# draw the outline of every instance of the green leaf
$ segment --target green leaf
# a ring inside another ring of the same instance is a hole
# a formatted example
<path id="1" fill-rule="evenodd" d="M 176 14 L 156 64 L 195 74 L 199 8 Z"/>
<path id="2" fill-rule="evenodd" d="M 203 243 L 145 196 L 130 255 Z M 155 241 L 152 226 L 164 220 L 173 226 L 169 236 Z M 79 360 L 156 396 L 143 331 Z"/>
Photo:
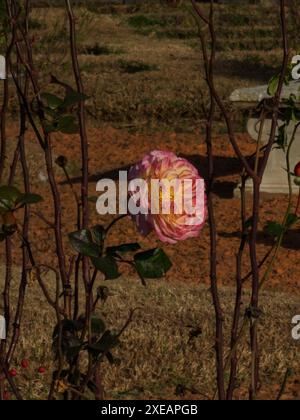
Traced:
<path id="1" fill-rule="evenodd" d="M 91 258 L 91 260 L 95 268 L 105 275 L 106 280 L 112 280 L 116 279 L 120 277 L 120 275 L 116 261 L 111 256 L 107 256 L 105 257 L 96 257 Z"/>
<path id="2" fill-rule="evenodd" d="M 245 229 L 249 229 L 252 228 L 253 224 L 253 217 L 250 217 L 250 218 L 246 220 L 245 225 Z"/>
<path id="3" fill-rule="evenodd" d="M 68 134 L 74 134 L 78 132 L 78 127 L 76 117 L 75 117 L 71 115 L 67 115 L 60 118 L 57 125 L 57 130 L 63 133 Z"/>
<path id="4" fill-rule="evenodd" d="M 83 346 L 81 342 L 77 337 L 73 336 L 71 337 L 64 337 L 62 343 L 63 353 L 65 354 L 68 361 L 72 361 L 75 357 L 77 357 L 82 347 Z"/>
<path id="5" fill-rule="evenodd" d="M 41 96 L 44 101 L 45 101 L 47 105 L 51 110 L 55 110 L 63 105 L 63 100 L 57 96 L 53 94 L 49 93 L 43 93 Z"/>
<path id="6" fill-rule="evenodd" d="M 0 200 L 2 199 L 7 200 L 13 202 L 15 202 L 21 194 L 19 190 L 17 188 L 9 186 L 1 186 L 0 189 Z"/>
<path id="7" fill-rule="evenodd" d="M 279 223 L 275 221 L 268 221 L 267 224 L 265 228 L 265 232 L 271 236 L 274 237 L 278 237 L 283 233 L 284 229 L 284 227 Z"/>
<path id="8" fill-rule="evenodd" d="M 26 193 L 22 194 L 21 194 L 17 200 L 16 204 L 22 205 L 26 205 L 35 204 L 40 202 L 44 200 L 43 199 L 40 195 L 37 194 Z"/>
<path id="9" fill-rule="evenodd" d="M 78 329 L 76 323 L 76 322 L 66 319 L 61 322 L 61 324 L 56 325 L 53 333 L 53 337 L 52 350 L 57 360 L 59 353 L 59 337 L 60 325 L 61 327 L 62 334 L 61 347 L 62 352 L 70 362 L 75 357 L 78 355 L 83 346 L 83 344 L 75 334 Z"/>
<path id="10" fill-rule="evenodd" d="M 64 100 L 62 107 L 64 108 L 68 108 L 74 105 L 79 103 L 80 102 L 85 101 L 90 98 L 84 94 L 79 93 L 73 90 L 69 91 Z"/>
<path id="11" fill-rule="evenodd" d="M 138 272 L 142 278 L 160 278 L 165 276 L 172 266 L 172 264 L 169 258 L 161 248 L 152 250 L 136 254 L 134 258 L 136 268 Z"/>
<path id="12" fill-rule="evenodd" d="M 106 328 L 104 321 L 100 318 L 95 315 L 92 315 L 91 320 L 91 326 L 92 334 L 97 335 L 103 334 L 105 332 Z"/>
<path id="13" fill-rule="evenodd" d="M 299 221 L 300 219 L 296 214 L 290 213 L 292 214 L 289 214 L 287 220 L 286 225 L 289 229 L 291 227 Z"/>
<path id="14" fill-rule="evenodd" d="M 104 354 L 111 350 L 113 348 L 119 345 L 119 340 L 118 335 L 117 333 L 113 331 L 107 330 L 103 335 L 99 341 L 89 346 L 88 349 L 93 355 L 93 356 L 97 358 L 100 354 Z"/>
<path id="15" fill-rule="evenodd" d="M 278 75 L 274 76 L 273 76 L 269 82 L 268 87 L 268 94 L 273 97 L 276 93 L 278 88 L 280 76 Z"/>
<path id="16" fill-rule="evenodd" d="M 52 117 L 54 120 L 57 116 L 57 111 L 53 110 L 49 108 L 44 108 L 44 111 L 45 115 Z"/>
<path id="17" fill-rule="evenodd" d="M 276 139 L 276 143 L 279 147 L 280 148 L 284 150 L 287 145 L 288 141 L 287 128 L 286 124 L 284 124 L 278 128 L 278 135 Z"/>
<path id="18" fill-rule="evenodd" d="M 106 355 L 106 357 L 108 361 L 111 364 L 109 365 L 114 365 L 118 364 L 118 360 L 114 358 L 115 357 L 111 354 L 113 353 L 107 352 Z"/>
<path id="19" fill-rule="evenodd" d="M 53 124 L 49 123 L 45 123 L 45 130 L 47 134 L 49 134 L 57 131 L 57 126 Z"/>
<path id="20" fill-rule="evenodd" d="M 137 243 L 130 243 L 128 244 L 123 244 L 118 246 L 110 247 L 107 248 L 106 251 L 108 255 L 111 255 L 115 256 L 119 253 L 124 253 L 135 252 L 141 249 L 141 246 Z"/>
<path id="21" fill-rule="evenodd" d="M 103 226 L 99 225 L 95 225 L 97 226 L 92 227 L 91 231 L 92 235 L 93 238 L 96 243 L 100 246 L 102 246 L 106 235 L 106 232 Z"/>
<path id="22" fill-rule="evenodd" d="M 83 230 L 74 232 L 69 234 L 68 236 L 71 244 L 75 250 L 85 256 L 93 257 L 97 258 L 99 256 L 100 250 L 99 246 L 93 242 L 92 235 L 90 231 L 85 229 Z"/>
<path id="23" fill-rule="evenodd" d="M 14 207 L 16 202 L 20 196 L 21 194 L 19 190 L 17 188 L 8 186 L 1 186 L 0 189 L 0 214 L 4 214 L 9 211 L 11 211 Z"/>
<path id="24" fill-rule="evenodd" d="M 52 337 L 53 340 L 57 338 L 59 334 L 60 328 L 61 326 L 62 334 L 73 335 L 78 331 L 81 329 L 79 328 L 78 327 L 78 323 L 75 322 L 75 321 L 67 319 L 65 319 L 61 321 L 61 324 L 57 324 L 54 329 Z"/>

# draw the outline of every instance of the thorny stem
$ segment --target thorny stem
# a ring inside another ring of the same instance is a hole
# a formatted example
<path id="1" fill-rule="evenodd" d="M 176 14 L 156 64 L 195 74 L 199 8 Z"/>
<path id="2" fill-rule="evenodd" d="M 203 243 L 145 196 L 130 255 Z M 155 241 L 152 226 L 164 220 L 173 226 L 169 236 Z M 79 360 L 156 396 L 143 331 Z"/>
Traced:
<path id="1" fill-rule="evenodd" d="M 80 132 L 81 147 L 82 167 L 81 199 L 82 209 L 82 229 L 86 229 L 88 227 L 89 219 L 88 190 L 89 167 L 88 166 L 89 162 L 88 153 L 88 143 L 86 127 L 84 102 L 80 101 L 78 108 L 78 117 Z M 73 71 L 76 83 L 78 93 L 83 94 L 84 90 L 82 81 L 77 52 L 76 35 L 76 26 L 74 13 L 70 0 L 65 0 L 69 23 L 70 42 Z M 87 256 L 82 258 L 83 274 L 83 279 L 85 286 L 87 296 L 86 307 L 86 322 L 90 323 L 91 297 L 91 290 L 89 290 L 89 265 Z"/>
<path id="2" fill-rule="evenodd" d="M 78 117 L 80 134 L 81 148 L 82 170 L 81 195 L 82 217 L 82 229 L 87 229 L 89 222 L 89 211 L 88 192 L 89 170 L 88 140 L 86 127 L 85 108 L 84 101 L 80 101 L 78 107 Z M 82 95 L 84 94 L 84 89 L 78 60 L 76 36 L 76 22 L 72 6 L 70 0 L 65 0 L 65 2 L 69 24 L 70 44 L 73 72 L 78 93 Z M 86 296 L 85 321 L 86 325 L 84 330 L 87 331 L 88 343 L 91 344 L 92 335 L 91 332 L 91 316 L 93 308 L 93 285 L 90 284 L 90 278 L 89 259 L 83 255 L 82 260 L 82 273 Z M 91 355 L 89 354 L 88 370 L 89 374 L 87 376 L 91 375 L 93 371 L 93 363 Z M 101 381 L 99 376 L 96 382 L 100 383 Z"/>
<path id="3" fill-rule="evenodd" d="M 256 249 L 259 215 L 260 191 L 260 185 L 268 160 L 271 151 L 275 140 L 279 113 L 279 109 L 280 101 L 288 64 L 289 53 L 287 39 L 286 9 L 286 0 L 280 0 L 280 11 L 281 25 L 283 44 L 283 57 L 282 66 L 277 89 L 274 100 L 274 105 L 272 119 L 272 124 L 270 137 L 261 162 L 257 175 L 253 176 L 253 220 L 249 246 L 252 272 L 252 288 L 251 307 L 258 310 L 259 302 L 260 280 Z M 258 328 L 258 323 L 254 322 L 250 328 L 252 361 L 251 364 L 251 384 L 249 392 L 249 397 L 251 401 L 256 398 L 259 386 L 259 363 Z"/>
<path id="4" fill-rule="evenodd" d="M 20 331 L 21 320 L 23 311 L 27 281 L 27 267 L 28 257 L 26 248 L 22 246 L 22 270 L 17 309 L 14 322 L 14 327 L 13 336 L 7 357 L 8 365 L 11 361 L 16 348 Z M 19 140 L 20 158 L 23 174 L 25 193 L 30 193 L 30 187 L 29 174 L 26 157 L 25 145 L 26 123 L 26 111 L 23 106 L 21 101 L 19 101 L 20 105 L 20 112 L 21 120 Z M 29 221 L 30 215 L 28 206 L 25 206 L 22 231 L 22 235 L 28 242 L 29 226 Z M 28 92 L 28 78 L 25 79 L 24 95 L 27 96 Z"/>
<path id="5" fill-rule="evenodd" d="M 259 219 L 260 188 L 260 183 L 258 178 L 253 181 L 253 206 L 252 210 L 253 218 L 249 244 L 252 273 L 252 287 L 251 308 L 258 308 L 259 300 L 259 270 L 257 258 L 257 235 Z M 254 399 L 258 390 L 259 376 L 259 359 L 258 348 L 257 327 L 257 323 L 252 324 L 250 329 L 251 341 L 251 347 L 252 351 L 251 356 L 252 359 L 251 364 L 251 378 L 250 399 Z"/>
<path id="6" fill-rule="evenodd" d="M 291 375 L 291 370 L 289 369 L 287 369 L 281 386 L 277 397 L 276 400 L 279 401 L 280 401 L 285 392 L 286 388 L 289 378 Z"/>
<path id="7" fill-rule="evenodd" d="M 241 192 L 241 220 L 242 236 L 239 250 L 237 255 L 236 264 L 236 297 L 232 328 L 231 337 L 231 364 L 230 377 L 227 392 L 227 400 L 233 400 L 236 381 L 237 369 L 237 353 L 236 348 L 239 338 L 239 326 L 242 301 L 242 294 L 244 282 L 242 276 L 242 261 L 243 255 L 248 238 L 248 233 L 246 225 L 246 183 L 247 177 L 244 172 L 242 175 Z M 265 112 L 263 108 L 261 115 L 260 122 L 260 126 L 256 149 L 254 171 L 256 175 L 258 173 L 259 157 L 265 121 Z M 261 267 L 258 263 L 258 269 Z M 243 332 L 244 325 L 242 329 Z"/>
<path id="8" fill-rule="evenodd" d="M 219 400 L 225 400 L 226 396 L 225 389 L 224 366 L 224 358 L 223 313 L 219 296 L 217 272 L 217 234 L 212 192 L 214 180 L 214 162 L 212 140 L 212 134 L 213 122 L 215 111 L 215 98 L 212 91 L 213 87 L 214 61 L 215 61 L 216 43 L 215 33 L 212 29 L 214 24 L 214 14 L 213 1 L 211 2 L 209 19 L 204 18 L 202 13 L 193 0 L 193 5 L 196 12 L 205 23 L 209 24 L 211 39 L 211 52 L 209 57 L 204 36 L 201 28 L 199 24 L 199 34 L 204 62 L 204 68 L 206 77 L 210 91 L 210 107 L 206 127 L 206 140 L 209 169 L 207 194 L 210 237 L 210 267 L 211 289 L 216 319 L 216 332 L 215 341 L 216 359 L 217 381 Z"/>
<path id="9" fill-rule="evenodd" d="M 232 348 L 230 377 L 227 392 L 227 400 L 232 400 L 236 384 L 237 366 L 237 357 L 236 346 L 238 341 L 239 329 L 239 325 L 241 312 L 242 298 L 243 285 L 242 274 L 242 260 L 243 254 L 245 247 L 247 241 L 248 235 L 245 225 L 246 219 L 246 198 L 245 189 L 246 177 L 242 175 L 241 192 L 241 206 L 242 236 L 239 250 L 236 259 L 236 296 L 234 313 L 232 326 L 231 337 L 231 350 Z"/>

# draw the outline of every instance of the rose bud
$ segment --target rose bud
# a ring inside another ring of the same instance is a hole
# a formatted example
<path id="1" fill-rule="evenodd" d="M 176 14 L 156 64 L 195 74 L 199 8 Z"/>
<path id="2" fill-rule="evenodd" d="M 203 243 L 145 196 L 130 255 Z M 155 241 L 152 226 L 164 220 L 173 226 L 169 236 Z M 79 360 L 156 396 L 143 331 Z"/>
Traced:
<path id="1" fill-rule="evenodd" d="M 17 370 L 16 369 L 12 369 L 9 371 L 9 375 L 12 377 L 16 377 L 17 375 Z"/>
<path id="2" fill-rule="evenodd" d="M 63 168 L 67 165 L 68 161 L 66 157 L 61 155 L 61 156 L 58 157 L 55 162 L 59 167 Z"/>
<path id="3" fill-rule="evenodd" d="M 300 163 L 299 161 L 295 167 L 294 172 L 294 173 L 296 177 L 300 177 Z"/>
<path id="4" fill-rule="evenodd" d="M 9 213 L 5 213 L 2 217 L 2 229 L 3 233 L 9 236 L 14 234 L 16 232 L 17 228 L 16 218 L 12 212 L 7 212 Z"/>
<path id="5" fill-rule="evenodd" d="M 28 369 L 29 367 L 29 361 L 27 359 L 23 359 L 21 363 L 21 367 L 24 369 Z"/>

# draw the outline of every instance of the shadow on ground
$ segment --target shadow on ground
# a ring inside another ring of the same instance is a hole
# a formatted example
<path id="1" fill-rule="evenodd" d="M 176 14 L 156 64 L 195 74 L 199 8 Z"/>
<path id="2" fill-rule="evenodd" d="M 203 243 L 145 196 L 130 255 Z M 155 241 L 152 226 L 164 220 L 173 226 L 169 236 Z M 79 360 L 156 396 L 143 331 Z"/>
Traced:
<path id="1" fill-rule="evenodd" d="M 283 248 L 291 250 L 300 250 L 300 243 L 299 239 L 300 235 L 300 229 L 295 229 L 293 230 L 289 230 L 286 234 L 282 244 Z M 272 247 L 271 246 L 275 243 L 274 242 L 273 238 L 263 231 L 258 232 L 257 243 Z M 241 238 L 241 231 L 236 231 L 234 232 L 219 232 L 219 236 L 228 239 L 237 238 Z"/>
<path id="2" fill-rule="evenodd" d="M 222 76 L 237 77 L 248 80 L 248 79 L 255 80 L 262 83 L 267 83 L 270 78 L 276 74 L 276 68 L 261 61 L 248 59 L 246 60 L 228 59 L 226 60 L 218 60 L 215 70 L 216 75 Z"/>
<path id="3" fill-rule="evenodd" d="M 233 192 L 237 185 L 236 182 L 219 180 L 217 178 L 240 174 L 242 167 L 237 158 L 231 157 L 216 156 L 214 160 L 216 181 L 214 187 L 214 193 L 220 197 L 220 198 L 229 199 L 233 197 Z M 97 182 L 101 179 L 107 178 L 118 182 L 120 170 L 128 172 L 129 170 L 135 163 L 134 163 L 103 172 L 95 173 L 89 177 L 89 182 Z M 207 159 L 205 156 L 193 155 L 180 155 L 193 164 L 198 169 L 200 174 L 207 180 L 208 174 Z M 76 184 L 81 182 L 81 177 L 72 178 L 72 182 Z M 67 182 L 63 182 L 64 185 Z"/>

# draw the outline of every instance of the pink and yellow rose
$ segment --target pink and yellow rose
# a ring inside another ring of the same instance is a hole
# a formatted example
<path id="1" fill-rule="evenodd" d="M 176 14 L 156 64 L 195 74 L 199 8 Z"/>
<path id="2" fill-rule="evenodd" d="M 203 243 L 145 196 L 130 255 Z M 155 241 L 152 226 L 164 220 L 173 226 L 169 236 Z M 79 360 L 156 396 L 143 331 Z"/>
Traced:
<path id="1" fill-rule="evenodd" d="M 132 183 L 130 194 L 132 198 L 138 191 L 133 180 L 140 179 L 145 180 L 147 187 L 143 191 L 139 190 L 138 204 L 143 211 L 142 213 L 132 214 L 139 230 L 145 236 L 154 230 L 159 238 L 162 242 L 173 244 L 192 237 L 197 237 L 204 226 L 207 214 L 206 205 L 205 184 L 197 169 L 189 162 L 186 159 L 178 157 L 173 152 L 159 151 L 153 151 L 144 157 L 142 161 L 131 168 L 129 172 L 129 179 Z M 158 180 L 162 187 L 159 192 L 159 209 L 151 203 L 152 184 L 153 180 Z M 186 208 L 185 202 L 178 200 L 178 191 L 190 203 L 190 207 Z M 164 188 L 166 180 L 175 187 L 171 189 Z M 170 202 L 164 208 L 166 199 Z M 170 210 L 169 212 L 161 211 L 165 208 Z"/>

